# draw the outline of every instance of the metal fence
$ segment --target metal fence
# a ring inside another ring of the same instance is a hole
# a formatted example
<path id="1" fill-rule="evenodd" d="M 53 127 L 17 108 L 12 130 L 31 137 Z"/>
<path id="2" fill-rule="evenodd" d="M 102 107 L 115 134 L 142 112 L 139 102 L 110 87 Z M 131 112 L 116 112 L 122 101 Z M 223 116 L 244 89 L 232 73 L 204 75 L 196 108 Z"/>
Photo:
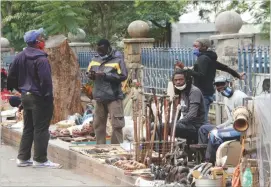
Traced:
<path id="1" fill-rule="evenodd" d="M 180 60 L 187 66 L 193 66 L 197 58 L 193 55 L 192 48 L 172 48 L 156 47 L 154 48 L 143 48 L 141 54 L 141 60 L 144 67 L 143 79 L 144 87 L 144 92 L 150 93 L 150 88 L 155 88 L 158 94 L 162 94 L 167 88 L 168 82 L 171 78 L 176 60 Z M 269 52 L 270 50 L 269 46 L 267 47 L 255 47 L 254 49 L 248 48 L 240 48 L 238 52 L 238 72 L 246 72 L 247 76 L 244 82 L 238 82 L 241 89 L 250 95 L 253 94 L 253 91 L 259 92 L 259 90 L 255 90 L 260 86 L 259 84 L 270 72 Z M 86 70 L 91 59 L 95 56 L 96 52 L 88 51 L 77 51 L 78 62 L 81 70 L 81 80 L 84 85 L 88 80 L 85 74 Z M 9 65 L 14 60 L 15 55 L 6 55 L 2 57 L 2 67 L 8 69 Z"/>
<path id="2" fill-rule="evenodd" d="M 15 57 L 15 55 L 7 54 L 9 55 L 2 55 L 1 58 L 1 68 L 5 68 L 7 71 L 10 65 L 13 61 Z"/>
<path id="3" fill-rule="evenodd" d="M 86 77 L 85 73 L 89 64 L 89 63 L 93 57 L 94 57 L 96 53 L 95 52 L 83 51 L 82 51 L 77 53 L 78 61 L 80 68 L 81 72 L 80 79 L 81 77 L 81 82 L 84 84 L 88 82 L 88 78 Z M 10 65 L 13 61 L 16 55 L 6 54 L 8 55 L 5 55 L 1 56 L 1 68 L 5 68 L 7 71 Z"/>
<path id="4" fill-rule="evenodd" d="M 82 51 L 81 51 L 77 53 L 78 61 L 80 68 L 81 77 L 80 75 L 81 81 L 82 85 L 83 84 L 87 83 L 89 79 L 87 78 L 86 74 L 87 68 L 92 58 L 95 56 L 96 52 Z"/>
<path id="5" fill-rule="evenodd" d="M 155 88 L 158 94 L 162 94 L 167 88 L 168 82 L 171 78 L 176 60 L 180 60 L 187 66 L 193 66 L 196 60 L 196 58 L 193 54 L 192 48 L 161 48 L 143 48 L 141 57 L 142 63 L 144 66 L 144 91 L 148 93 L 151 92 L 150 88 Z M 263 77 L 270 73 L 269 66 L 270 66 L 269 57 L 269 47 L 255 47 L 254 49 L 248 48 L 240 48 L 238 52 L 238 72 L 246 72 L 246 77 L 245 81 L 239 82 L 239 88 L 246 92 L 247 94 L 252 95 L 253 91 L 258 88 L 259 84 L 259 77 Z"/>

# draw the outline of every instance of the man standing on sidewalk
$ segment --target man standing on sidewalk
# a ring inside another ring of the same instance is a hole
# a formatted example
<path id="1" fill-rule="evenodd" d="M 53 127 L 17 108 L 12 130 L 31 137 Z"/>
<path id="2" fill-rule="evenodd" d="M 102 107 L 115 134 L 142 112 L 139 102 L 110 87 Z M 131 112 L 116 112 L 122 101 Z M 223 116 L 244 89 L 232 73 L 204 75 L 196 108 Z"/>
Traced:
<path id="1" fill-rule="evenodd" d="M 106 125 L 109 113 L 111 119 L 112 129 L 111 144 L 118 144 L 123 142 L 123 132 L 122 130 L 125 125 L 124 116 L 124 112 L 122 100 L 124 97 L 124 95 L 121 88 L 122 88 L 121 82 L 127 80 L 127 70 L 123 59 L 123 55 L 118 51 L 112 49 L 108 40 L 102 38 L 97 44 L 97 49 L 98 55 L 93 58 L 89 65 L 88 70 L 89 74 L 89 78 L 94 81 L 93 93 L 93 97 L 96 102 L 95 106 L 94 117 L 94 128 L 97 140 L 97 144 L 106 144 Z"/>
<path id="2" fill-rule="evenodd" d="M 7 86 L 9 90 L 17 89 L 21 94 L 22 105 L 24 109 L 24 127 L 19 149 L 17 160 L 17 165 L 21 167 L 33 165 L 35 167 L 60 168 L 60 165 L 52 162 L 47 159 L 47 150 L 49 139 L 49 129 L 50 123 L 53 113 L 53 96 L 51 72 L 51 68 L 47 58 L 47 54 L 40 49 L 44 46 L 44 39 L 42 36 L 43 30 L 42 28 L 38 30 L 32 30 L 25 33 L 24 40 L 28 45 L 25 50 L 17 54 L 13 62 L 10 67 L 8 75 Z M 30 161 L 31 155 L 31 149 L 34 141 L 34 151 L 33 162 Z"/>

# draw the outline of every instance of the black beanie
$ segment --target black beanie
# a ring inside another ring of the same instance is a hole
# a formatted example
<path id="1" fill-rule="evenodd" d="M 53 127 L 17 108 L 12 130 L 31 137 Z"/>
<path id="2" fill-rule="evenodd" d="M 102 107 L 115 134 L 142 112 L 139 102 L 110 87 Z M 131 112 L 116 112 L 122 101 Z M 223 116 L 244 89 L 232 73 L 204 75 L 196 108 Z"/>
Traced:
<path id="1" fill-rule="evenodd" d="M 98 41 L 97 46 L 101 46 L 104 45 L 106 47 L 110 47 L 110 42 L 106 39 L 102 39 Z"/>

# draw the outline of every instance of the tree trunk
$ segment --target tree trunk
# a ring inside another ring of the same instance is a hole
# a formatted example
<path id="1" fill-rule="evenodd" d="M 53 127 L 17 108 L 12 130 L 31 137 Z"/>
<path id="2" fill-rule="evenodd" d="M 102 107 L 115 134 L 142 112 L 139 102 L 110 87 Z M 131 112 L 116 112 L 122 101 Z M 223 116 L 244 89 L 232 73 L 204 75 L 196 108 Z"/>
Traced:
<path id="1" fill-rule="evenodd" d="M 51 66 L 52 74 L 53 85 L 54 103 L 54 112 L 53 116 L 52 123 L 55 123 L 67 119 L 68 116 L 77 113 L 82 113 L 81 98 L 81 90 L 80 71 L 76 56 L 68 44 L 67 38 L 62 35 L 55 35 L 57 36 L 50 37 L 48 41 L 46 41 L 46 51 L 48 55 L 49 62 Z"/>

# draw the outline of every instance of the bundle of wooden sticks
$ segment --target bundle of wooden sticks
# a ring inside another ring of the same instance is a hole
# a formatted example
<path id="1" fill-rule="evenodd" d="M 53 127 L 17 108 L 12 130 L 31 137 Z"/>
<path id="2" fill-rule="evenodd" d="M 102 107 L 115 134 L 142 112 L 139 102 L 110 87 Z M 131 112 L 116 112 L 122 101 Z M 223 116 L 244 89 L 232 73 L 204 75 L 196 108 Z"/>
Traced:
<path id="1" fill-rule="evenodd" d="M 173 102 L 169 100 L 169 96 L 165 93 L 158 98 L 156 94 L 155 89 L 152 89 L 152 94 L 148 94 L 144 93 L 140 90 L 136 90 L 139 92 L 138 97 L 133 97 L 133 110 L 134 132 L 134 140 L 135 160 L 148 165 L 152 162 L 152 155 L 155 143 L 158 150 L 158 161 L 160 162 L 167 152 L 173 151 L 173 149 L 175 138 L 175 131 L 177 119 L 179 115 L 180 107 L 179 108 L 180 98 L 178 97 L 174 97 Z M 154 102 L 156 112 L 151 107 Z M 173 103 L 173 111 L 171 111 L 171 106 Z M 145 129 L 145 133 L 143 133 L 143 129 Z M 170 116 L 173 118 L 170 121 Z M 168 136 L 170 133 L 170 139 Z M 161 118 L 164 116 L 164 119 Z"/>

